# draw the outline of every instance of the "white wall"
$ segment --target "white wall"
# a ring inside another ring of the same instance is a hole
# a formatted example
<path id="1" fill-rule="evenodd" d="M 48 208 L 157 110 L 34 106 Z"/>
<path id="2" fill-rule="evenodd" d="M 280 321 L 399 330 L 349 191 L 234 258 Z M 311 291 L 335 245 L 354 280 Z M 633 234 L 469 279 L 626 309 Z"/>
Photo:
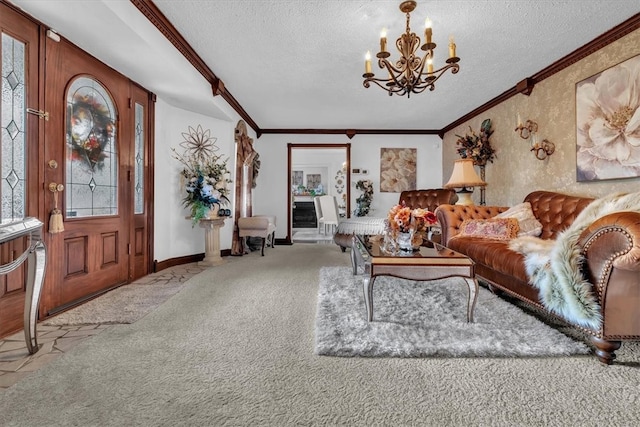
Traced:
<path id="1" fill-rule="evenodd" d="M 184 196 L 184 190 L 180 185 L 180 163 L 173 158 L 171 147 L 182 153 L 182 148 L 179 144 L 185 140 L 181 133 L 188 133 L 189 126 L 195 128 L 200 124 L 204 130 L 211 129 L 211 135 L 217 139 L 215 144 L 220 149 L 217 153 L 229 158 L 227 165 L 231 173 L 231 179 L 235 181 L 235 146 L 234 131 L 238 118 L 231 121 L 225 121 L 177 108 L 158 98 L 155 107 L 155 172 L 154 199 L 155 203 L 154 244 L 154 259 L 160 261 L 204 252 L 204 230 L 197 225 L 193 228 L 190 220 L 185 218 L 189 215 L 189 210 L 182 207 L 181 202 Z M 233 220 L 227 219 L 221 231 L 221 249 L 230 249 L 233 230 Z M 234 213 L 235 188 L 233 182 L 229 186 L 231 203 L 229 207 Z"/>
<path id="2" fill-rule="evenodd" d="M 277 215 L 278 221 L 276 238 L 283 238 L 287 236 L 287 143 L 301 144 L 308 143 L 351 143 L 351 168 L 368 169 L 368 175 L 351 175 L 351 209 L 355 209 L 355 199 L 360 195 L 360 191 L 355 189 L 355 182 L 360 179 L 371 179 L 374 184 L 374 192 L 371 216 L 384 216 L 389 208 L 398 202 L 399 193 L 380 193 L 380 148 L 417 148 L 417 187 L 422 189 L 429 188 L 437 188 L 442 186 L 442 143 L 438 135 L 356 135 L 351 141 L 344 135 L 288 135 L 267 134 L 254 141 L 254 147 L 260 153 L 261 167 L 256 188 L 253 195 L 253 213 Z"/>

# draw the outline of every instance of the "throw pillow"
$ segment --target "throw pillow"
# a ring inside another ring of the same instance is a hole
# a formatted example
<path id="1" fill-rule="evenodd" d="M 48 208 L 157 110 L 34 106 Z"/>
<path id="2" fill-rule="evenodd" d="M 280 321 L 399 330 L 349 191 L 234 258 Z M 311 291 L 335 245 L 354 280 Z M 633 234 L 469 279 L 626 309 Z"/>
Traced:
<path id="1" fill-rule="evenodd" d="M 514 218 L 494 218 L 487 219 L 466 219 L 461 224 L 458 236 L 469 236 L 500 240 L 509 240 L 515 238 L 519 229 L 518 220 Z"/>
<path id="2" fill-rule="evenodd" d="M 542 225 L 534 215 L 531 206 L 530 202 L 525 202 L 520 204 L 519 204 L 512 207 L 506 211 L 497 215 L 496 218 L 514 218 L 518 220 L 520 232 L 518 232 L 518 236 L 539 236 L 542 232 Z"/>

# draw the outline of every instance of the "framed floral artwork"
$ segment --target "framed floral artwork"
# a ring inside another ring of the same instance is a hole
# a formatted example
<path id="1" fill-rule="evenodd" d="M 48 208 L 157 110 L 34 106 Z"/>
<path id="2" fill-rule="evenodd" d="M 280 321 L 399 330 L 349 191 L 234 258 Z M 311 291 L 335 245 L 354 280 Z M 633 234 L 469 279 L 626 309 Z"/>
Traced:
<path id="1" fill-rule="evenodd" d="M 577 137 L 576 176 L 578 182 L 636 177 L 640 175 L 640 54 L 586 79 L 576 84 L 576 133 Z"/>
<path id="2" fill-rule="evenodd" d="M 398 193 L 407 190 L 416 190 L 417 149 L 413 148 L 381 148 L 380 159 L 380 192 L 394 192 Z"/>

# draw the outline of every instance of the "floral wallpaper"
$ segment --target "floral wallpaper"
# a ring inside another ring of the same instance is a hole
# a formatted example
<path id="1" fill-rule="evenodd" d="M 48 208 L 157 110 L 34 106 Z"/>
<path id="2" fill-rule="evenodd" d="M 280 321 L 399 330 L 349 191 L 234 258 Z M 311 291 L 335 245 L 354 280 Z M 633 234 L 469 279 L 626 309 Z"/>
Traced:
<path id="1" fill-rule="evenodd" d="M 599 181 L 577 182 L 576 141 L 576 87 L 578 83 L 640 54 L 640 30 L 636 30 L 537 84 L 530 95 L 519 94 L 448 131 L 443 137 L 443 169 L 442 182 L 447 182 L 452 172 L 454 160 L 460 158 L 456 149 L 457 135 L 463 135 L 470 128 L 479 129 L 483 119 L 490 118 L 494 131 L 490 141 L 496 152 L 496 159 L 486 167 L 486 205 L 512 206 L 522 201 L 527 194 L 536 190 L 547 190 L 582 196 L 600 197 L 614 191 L 627 192 L 639 191 L 640 178 L 613 179 Z M 530 143 L 522 138 L 514 131 L 518 114 L 525 120 L 532 120 L 538 123 L 538 140 L 547 139 L 555 144 L 555 153 L 543 160 L 538 160 L 530 150 Z M 474 202 L 479 204 L 480 192 L 476 189 L 473 195 Z"/>

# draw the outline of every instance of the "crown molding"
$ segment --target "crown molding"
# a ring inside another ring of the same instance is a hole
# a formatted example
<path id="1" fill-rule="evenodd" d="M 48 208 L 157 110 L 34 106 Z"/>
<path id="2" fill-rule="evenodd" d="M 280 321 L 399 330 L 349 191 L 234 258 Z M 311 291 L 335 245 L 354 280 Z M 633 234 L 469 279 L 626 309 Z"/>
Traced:
<path id="1" fill-rule="evenodd" d="M 156 27 L 192 65 L 199 72 L 200 72 L 211 85 L 213 95 L 222 97 L 242 118 L 254 131 L 259 132 L 259 127 L 229 91 L 224 84 L 207 65 L 167 18 L 151 0 L 130 0 L 133 5 Z"/>
<path id="2" fill-rule="evenodd" d="M 433 129 L 309 129 L 292 129 L 290 128 L 286 129 L 261 129 L 258 134 L 258 138 L 263 134 L 336 134 L 345 135 L 350 139 L 359 134 L 360 135 L 439 135 L 441 131 Z"/>
<path id="3" fill-rule="evenodd" d="M 447 132 L 467 121 L 520 93 L 524 94 L 528 96 L 531 92 L 536 84 L 596 52 L 606 46 L 632 32 L 640 28 L 640 12 L 610 30 L 604 33 L 585 45 L 579 48 L 532 76 L 524 79 L 515 86 L 461 117 L 455 121 L 443 128 L 440 132 L 441 138 Z"/>

